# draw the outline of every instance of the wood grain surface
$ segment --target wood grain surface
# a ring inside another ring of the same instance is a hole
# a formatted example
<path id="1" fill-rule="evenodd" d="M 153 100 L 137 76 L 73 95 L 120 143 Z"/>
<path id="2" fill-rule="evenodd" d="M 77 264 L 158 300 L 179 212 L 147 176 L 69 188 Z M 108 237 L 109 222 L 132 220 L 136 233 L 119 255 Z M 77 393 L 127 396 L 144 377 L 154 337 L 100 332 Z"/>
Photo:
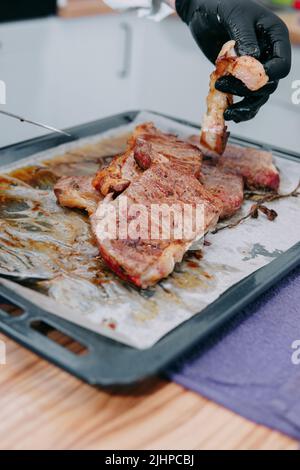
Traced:
<path id="1" fill-rule="evenodd" d="M 152 379 L 130 389 L 105 391 L 87 385 L 36 356 L 1 334 L 0 339 L 6 343 L 6 365 L 0 365 L 0 449 L 129 449 L 169 449 L 173 450 L 208 449 L 298 449 L 298 443 L 278 433 L 256 425 L 186 389 L 161 379 Z"/>
<path id="2" fill-rule="evenodd" d="M 59 16 L 66 18 L 71 18 L 78 17 L 95 15 L 100 14 L 104 14 L 116 12 L 110 8 L 101 0 L 68 0 L 66 6 L 58 8 L 58 12 Z M 299 45 L 300 43 L 300 12 L 291 12 L 289 13 L 284 13 L 280 15 L 283 20 L 287 25 L 289 29 L 292 43 Z"/>

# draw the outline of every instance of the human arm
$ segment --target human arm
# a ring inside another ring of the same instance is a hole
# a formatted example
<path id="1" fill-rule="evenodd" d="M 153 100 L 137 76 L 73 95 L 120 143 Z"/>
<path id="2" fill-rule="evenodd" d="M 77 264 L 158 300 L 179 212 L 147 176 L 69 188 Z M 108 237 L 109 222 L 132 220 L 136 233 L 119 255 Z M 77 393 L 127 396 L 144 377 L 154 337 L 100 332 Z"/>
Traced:
<path id="1" fill-rule="evenodd" d="M 269 77 L 269 83 L 259 90 L 252 93 L 242 82 L 231 76 L 222 77 L 216 83 L 217 90 L 242 97 L 243 100 L 228 107 L 225 113 L 225 119 L 237 122 L 245 121 L 253 118 L 277 88 L 279 80 L 288 75 L 291 67 L 291 48 L 287 26 L 273 12 L 252 0 L 175 0 L 176 10 L 183 21 L 187 23 L 198 45 L 211 62 L 215 63 L 217 57 L 223 45 L 230 40 L 236 40 L 236 51 L 239 56 L 247 55 L 255 58 L 263 63 L 266 73 Z"/>

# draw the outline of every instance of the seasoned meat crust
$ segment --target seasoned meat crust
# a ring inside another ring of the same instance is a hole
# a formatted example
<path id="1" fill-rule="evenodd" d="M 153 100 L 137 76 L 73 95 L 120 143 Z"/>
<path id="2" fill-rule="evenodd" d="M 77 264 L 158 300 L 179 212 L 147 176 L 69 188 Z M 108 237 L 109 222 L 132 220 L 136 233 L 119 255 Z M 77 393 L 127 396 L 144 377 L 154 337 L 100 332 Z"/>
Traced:
<path id="1" fill-rule="evenodd" d="M 243 177 L 246 189 L 254 189 L 278 192 L 280 182 L 280 175 L 273 161 L 273 156 L 271 152 L 262 150 L 256 148 L 244 147 L 228 144 L 224 153 L 221 157 L 215 153 L 206 149 L 202 146 L 198 144 L 200 149 L 203 153 L 204 161 L 208 161 L 219 168 Z M 199 137 L 195 135 L 187 139 L 196 145 Z"/>
<path id="2" fill-rule="evenodd" d="M 220 218 L 230 217 L 240 208 L 243 201 L 243 181 L 249 187 L 277 190 L 279 183 L 279 175 L 272 161 L 272 155 L 266 152 L 229 145 L 221 158 L 214 153 L 180 140 L 173 135 L 161 133 L 151 124 L 145 124 L 137 127 L 128 143 L 128 148 L 124 154 L 116 157 L 108 167 L 100 171 L 94 179 L 86 176 L 61 178 L 55 186 L 54 191 L 60 204 L 67 207 L 84 209 L 89 213 L 93 232 L 97 241 L 102 258 L 107 264 L 120 278 L 141 288 L 150 287 L 169 275 L 173 270 L 176 263 L 180 262 L 193 243 L 214 227 Z M 116 211 L 115 225 L 118 230 L 124 222 L 127 227 L 131 224 L 146 225 L 140 222 L 138 213 L 129 211 L 137 205 L 146 209 L 147 225 L 142 237 L 138 230 L 133 238 L 130 234 L 121 237 L 117 229 L 115 238 L 104 237 L 101 222 L 103 211 L 109 203 Z M 174 229 L 177 228 L 185 206 L 195 209 L 199 206 L 203 208 L 204 220 L 200 227 L 195 222 L 195 212 L 189 215 L 187 221 L 194 231 L 179 237 L 174 236 Z M 166 223 L 161 218 L 151 219 L 151 211 L 153 205 L 170 208 L 172 216 L 169 222 L 170 233 L 168 237 L 161 236 Z M 127 206 L 126 211 L 118 211 L 122 198 L 126 198 Z M 205 150 L 203 163 L 201 150 Z M 191 141 L 195 142 L 196 137 L 191 137 Z M 153 229 L 158 235 L 153 237 Z"/>
<path id="3" fill-rule="evenodd" d="M 271 152 L 261 150 L 253 148 L 247 148 L 230 145 L 228 145 L 224 154 L 219 161 L 219 167 L 225 169 L 242 176 L 248 189 L 259 189 L 277 192 L 280 184 L 280 176 L 278 171 L 273 162 L 273 157 Z"/>
<path id="4" fill-rule="evenodd" d="M 246 85 L 249 90 L 254 91 L 258 90 L 268 83 L 269 79 L 262 64 L 254 58 L 249 56 L 237 56 L 235 49 L 235 41 L 228 41 L 222 48 L 216 62 L 216 69 L 211 75 L 210 80 L 209 93 L 207 99 L 207 111 L 204 117 L 201 135 L 200 142 L 204 147 L 215 152 L 221 156 L 224 152 L 229 137 L 229 133 L 225 124 L 224 113 L 227 108 L 233 103 L 233 96 L 219 91 L 215 88 L 216 82 L 219 78 L 227 75 L 231 75 L 240 80 Z"/>
<path id="5" fill-rule="evenodd" d="M 124 279 L 142 288 L 149 287 L 170 274 L 173 270 L 176 262 L 181 261 L 184 254 L 195 240 L 202 237 L 205 232 L 216 225 L 223 207 L 221 199 L 209 193 L 199 180 L 202 160 L 202 153 L 197 147 L 190 143 L 180 140 L 172 134 L 165 134 L 154 127 L 152 123 L 147 123 L 137 127 L 128 142 L 128 148 L 124 155 L 116 157 L 110 166 L 97 174 L 93 182 L 94 187 L 105 196 L 109 195 L 109 203 L 117 207 L 120 200 L 120 193 L 126 198 L 129 205 L 142 204 L 148 211 L 148 220 L 150 220 L 151 205 L 177 206 L 176 210 L 182 213 L 184 205 L 188 205 L 194 209 L 198 206 L 202 206 L 204 210 L 204 225 L 196 231 L 191 238 L 175 239 L 153 239 L 152 233 L 153 223 L 159 224 L 158 233 L 163 222 L 159 221 L 155 222 L 151 221 L 146 238 L 107 239 L 103 241 L 102 230 L 99 225 L 100 213 L 107 202 L 107 198 L 98 206 L 98 210 L 92 218 L 92 226 L 98 242 L 100 253 L 111 269 Z M 128 224 L 133 221 L 126 214 Z M 194 219 L 190 223 L 194 226 Z M 113 195 L 114 201 L 110 200 Z"/>

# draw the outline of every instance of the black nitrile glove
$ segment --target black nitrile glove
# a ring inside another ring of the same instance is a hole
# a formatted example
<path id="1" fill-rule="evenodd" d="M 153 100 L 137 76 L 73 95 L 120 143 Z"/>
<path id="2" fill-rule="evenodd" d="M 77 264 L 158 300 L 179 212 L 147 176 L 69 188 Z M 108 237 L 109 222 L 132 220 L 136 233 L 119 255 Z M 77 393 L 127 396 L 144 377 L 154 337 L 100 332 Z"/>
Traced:
<path id="1" fill-rule="evenodd" d="M 245 121 L 253 118 L 277 88 L 279 80 L 287 76 L 291 67 L 291 47 L 288 30 L 284 22 L 269 10 L 256 2 L 251 0 L 176 0 L 176 8 L 179 15 L 189 26 L 198 45 L 210 61 L 214 63 L 224 43 L 230 40 L 236 40 L 236 51 L 238 55 L 250 55 L 261 61 L 270 79 L 269 83 L 261 89 L 252 93 L 242 82 L 231 76 L 222 77 L 216 83 L 216 88 L 220 91 L 243 97 L 243 100 L 229 107 L 224 114 L 225 119 L 237 122 Z"/>

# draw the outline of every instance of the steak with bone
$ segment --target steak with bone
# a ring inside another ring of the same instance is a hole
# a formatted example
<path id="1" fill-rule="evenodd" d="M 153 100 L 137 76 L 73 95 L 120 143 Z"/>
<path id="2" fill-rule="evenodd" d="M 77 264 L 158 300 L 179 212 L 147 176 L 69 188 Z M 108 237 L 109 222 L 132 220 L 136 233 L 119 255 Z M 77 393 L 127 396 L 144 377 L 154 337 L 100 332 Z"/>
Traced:
<path id="1" fill-rule="evenodd" d="M 208 161 L 220 169 L 240 176 L 244 179 L 245 187 L 251 190 L 261 190 L 277 192 L 280 184 L 280 175 L 273 161 L 273 156 L 271 152 L 259 149 L 228 144 L 222 157 L 198 144 L 199 148 L 203 152 L 204 162 Z M 199 136 L 193 135 L 188 140 L 196 145 Z"/>
<path id="2" fill-rule="evenodd" d="M 243 178 L 237 174 L 234 174 L 223 169 L 206 162 L 203 162 L 202 166 L 200 179 L 205 189 L 209 191 L 214 197 L 220 201 L 221 207 L 220 219 L 225 219 L 234 215 L 242 206 L 244 199 L 244 187 Z"/>

